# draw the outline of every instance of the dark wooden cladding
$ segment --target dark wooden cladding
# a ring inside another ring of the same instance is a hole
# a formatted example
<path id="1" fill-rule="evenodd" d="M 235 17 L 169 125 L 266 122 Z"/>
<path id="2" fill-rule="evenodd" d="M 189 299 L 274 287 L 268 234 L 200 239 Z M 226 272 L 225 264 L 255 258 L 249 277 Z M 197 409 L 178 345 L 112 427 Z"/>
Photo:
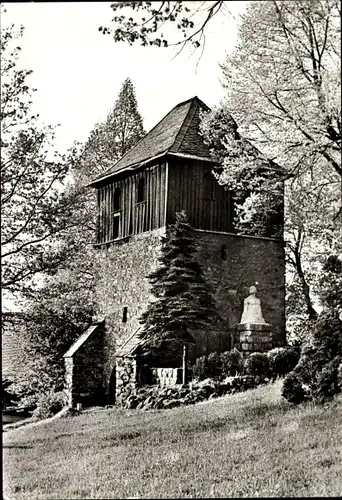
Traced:
<path id="1" fill-rule="evenodd" d="M 214 167 L 209 162 L 205 162 L 194 160 L 185 160 L 177 158 L 170 159 L 169 168 L 167 211 L 167 224 L 174 223 L 176 212 L 183 210 L 187 212 L 190 223 L 194 228 L 215 231 L 234 232 L 233 219 L 233 202 L 231 193 L 218 184 L 211 172 Z"/>
<path id="2" fill-rule="evenodd" d="M 97 198 L 98 208 L 98 222 L 97 243 L 105 243 L 115 240 L 114 221 L 114 216 L 120 218 L 118 238 L 123 238 L 130 235 L 159 228 L 165 226 L 165 199 L 166 165 L 162 164 L 148 167 L 143 170 L 123 179 L 117 180 L 111 183 L 98 188 Z M 116 189 L 120 189 L 120 206 L 118 206 L 118 198 Z M 138 201 L 138 192 L 139 180 L 140 182 L 139 195 L 143 197 L 143 201 Z M 144 188 L 142 192 L 142 184 Z"/>

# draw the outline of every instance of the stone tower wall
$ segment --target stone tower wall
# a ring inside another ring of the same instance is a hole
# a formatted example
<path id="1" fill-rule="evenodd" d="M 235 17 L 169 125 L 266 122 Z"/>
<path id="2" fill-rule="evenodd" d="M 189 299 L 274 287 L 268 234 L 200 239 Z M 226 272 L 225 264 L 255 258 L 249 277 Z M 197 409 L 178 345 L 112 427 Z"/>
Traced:
<path id="1" fill-rule="evenodd" d="M 194 235 L 198 243 L 198 252 L 197 257 L 214 292 L 223 323 L 202 335 L 198 340 L 196 348 L 192 352 L 192 357 L 216 350 L 220 351 L 232 348 L 231 337 L 235 334 L 243 309 L 243 301 L 248 294 L 248 290 L 251 285 L 256 285 L 261 302 L 264 318 L 272 327 L 276 346 L 285 344 L 285 313 L 284 250 L 282 241 L 195 230 Z M 161 243 L 160 238 L 165 230 L 159 229 L 137 235 L 99 251 L 99 274 L 97 282 L 97 292 L 98 314 L 106 319 L 106 331 L 104 339 L 104 384 L 108 389 L 115 365 L 115 352 L 125 338 L 139 328 L 139 317 L 146 307 L 151 297 L 147 275 L 155 268 Z M 123 322 L 124 307 L 127 307 L 127 321 Z"/>

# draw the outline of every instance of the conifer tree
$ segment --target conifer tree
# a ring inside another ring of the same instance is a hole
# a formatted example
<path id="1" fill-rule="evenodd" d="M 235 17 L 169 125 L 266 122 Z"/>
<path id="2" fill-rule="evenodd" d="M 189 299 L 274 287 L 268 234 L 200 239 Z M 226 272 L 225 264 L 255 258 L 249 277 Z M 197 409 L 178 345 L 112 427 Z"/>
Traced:
<path id="1" fill-rule="evenodd" d="M 77 172 L 77 176 L 84 180 L 89 181 L 95 176 L 107 170 L 140 140 L 145 134 L 142 118 L 138 110 L 138 106 L 132 81 L 127 77 L 122 86 L 118 96 L 112 108 L 109 112 L 106 119 L 102 123 L 96 124 L 84 146 L 83 157 Z"/>
<path id="2" fill-rule="evenodd" d="M 196 343 L 196 332 L 204 330 L 214 323 L 218 318 L 215 302 L 200 265 L 196 260 L 196 245 L 191 233 L 191 229 L 184 211 L 176 214 L 176 223 L 169 228 L 167 236 L 162 245 L 158 268 L 148 276 L 154 298 L 139 320 L 143 324 L 144 354 L 149 355 L 153 358 L 161 358 L 169 364 L 179 365 L 179 358 L 182 354 L 182 344 L 193 339 Z"/>

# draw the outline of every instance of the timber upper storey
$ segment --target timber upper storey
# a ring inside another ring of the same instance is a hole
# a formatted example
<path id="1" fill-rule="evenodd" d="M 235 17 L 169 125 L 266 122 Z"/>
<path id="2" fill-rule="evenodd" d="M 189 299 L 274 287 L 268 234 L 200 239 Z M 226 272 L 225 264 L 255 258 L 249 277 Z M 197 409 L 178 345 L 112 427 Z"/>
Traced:
<path id="1" fill-rule="evenodd" d="M 107 171 L 94 179 L 90 185 L 97 188 L 98 221 L 97 244 L 105 244 L 135 234 L 163 227 L 174 222 L 176 213 L 182 210 L 187 212 L 189 222 L 194 228 L 213 231 L 234 232 L 233 220 L 234 216 L 232 194 L 219 185 L 212 172 L 217 163 L 212 160 L 209 150 L 199 132 L 200 112 L 210 110 L 197 96 L 176 106 L 148 133 L 129 151 Z"/>
<path id="2" fill-rule="evenodd" d="M 207 111 L 211 109 L 196 96 L 176 106 L 148 133 L 129 151 L 107 171 L 94 179 L 91 185 L 95 186 L 100 183 L 109 178 L 128 169 L 134 169 L 146 163 L 162 157 L 166 155 L 179 155 L 194 156 L 211 162 L 211 158 L 208 147 L 204 143 L 202 138 L 199 134 L 200 114 L 200 110 Z"/>

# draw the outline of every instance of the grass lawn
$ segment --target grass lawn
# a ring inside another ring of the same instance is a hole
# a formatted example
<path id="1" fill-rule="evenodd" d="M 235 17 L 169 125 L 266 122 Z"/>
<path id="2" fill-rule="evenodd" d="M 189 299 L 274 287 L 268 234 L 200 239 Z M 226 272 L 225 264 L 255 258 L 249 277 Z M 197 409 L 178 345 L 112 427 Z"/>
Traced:
<path id="1" fill-rule="evenodd" d="M 294 407 L 281 398 L 281 381 L 271 385 L 186 407 L 160 411 L 105 409 L 92 409 L 78 416 L 59 419 L 34 428 L 13 430 L 3 434 L 4 500 L 26 499 L 151 498 L 293 496 L 338 496 L 342 494 L 342 397 L 322 407 L 308 404 L 300 408 Z"/>

